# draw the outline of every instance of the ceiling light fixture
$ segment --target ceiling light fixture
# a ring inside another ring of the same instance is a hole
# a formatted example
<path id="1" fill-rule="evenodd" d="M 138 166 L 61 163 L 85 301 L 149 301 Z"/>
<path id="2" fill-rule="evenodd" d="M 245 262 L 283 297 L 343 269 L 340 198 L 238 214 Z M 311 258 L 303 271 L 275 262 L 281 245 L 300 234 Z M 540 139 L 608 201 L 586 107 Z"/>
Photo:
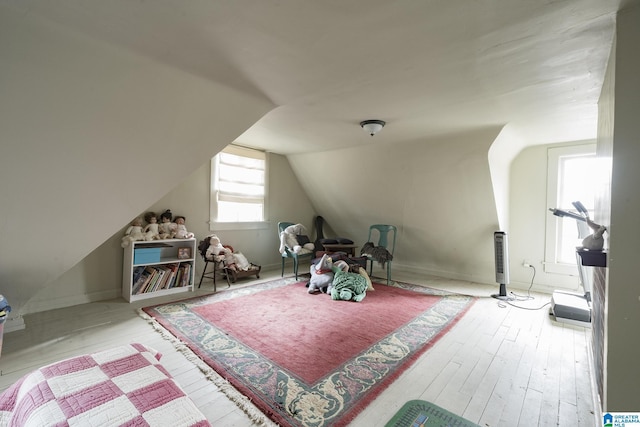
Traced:
<path id="1" fill-rule="evenodd" d="M 379 132 L 386 125 L 385 121 L 379 120 L 367 120 L 360 122 L 360 126 L 372 136 Z"/>

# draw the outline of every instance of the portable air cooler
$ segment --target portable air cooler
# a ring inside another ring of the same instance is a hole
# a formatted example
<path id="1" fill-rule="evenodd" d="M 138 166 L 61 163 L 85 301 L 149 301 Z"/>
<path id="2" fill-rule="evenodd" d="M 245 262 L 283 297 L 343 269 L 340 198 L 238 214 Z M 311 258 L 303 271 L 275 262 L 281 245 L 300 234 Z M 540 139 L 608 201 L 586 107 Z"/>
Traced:
<path id="1" fill-rule="evenodd" d="M 493 294 L 492 297 L 503 300 L 511 300 L 512 298 L 507 295 L 506 286 L 509 282 L 509 271 L 508 248 L 508 241 L 506 232 L 496 231 L 494 234 L 494 250 L 495 266 L 496 282 L 500 284 L 499 294 Z"/>

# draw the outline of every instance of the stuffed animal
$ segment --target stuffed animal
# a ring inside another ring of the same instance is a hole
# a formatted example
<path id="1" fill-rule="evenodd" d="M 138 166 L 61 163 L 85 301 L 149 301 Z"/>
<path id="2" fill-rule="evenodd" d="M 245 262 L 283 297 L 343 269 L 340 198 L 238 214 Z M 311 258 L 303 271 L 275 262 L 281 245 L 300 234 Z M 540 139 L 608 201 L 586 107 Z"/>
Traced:
<path id="1" fill-rule="evenodd" d="M 124 248 L 128 246 L 131 242 L 136 241 L 141 241 L 145 240 L 145 235 L 143 234 L 142 219 L 138 217 L 133 220 L 128 228 L 125 233 L 125 235 L 122 239 L 121 246 Z"/>
<path id="2" fill-rule="evenodd" d="M 332 269 L 333 265 L 332 258 L 325 253 L 318 262 L 310 267 L 311 278 L 309 282 L 308 293 L 313 294 L 318 292 L 327 293 L 331 293 L 329 288 L 334 278 L 334 273 Z"/>
<path id="3" fill-rule="evenodd" d="M 179 239 L 187 239 L 192 238 L 194 237 L 194 233 L 188 232 L 185 223 L 185 217 L 181 216 L 176 216 L 174 219 L 176 226 L 176 230 L 174 238 Z"/>
<path id="4" fill-rule="evenodd" d="M 279 250 L 282 255 L 285 251 L 285 248 L 294 253 L 299 254 L 311 253 L 315 248 L 314 243 L 311 243 L 306 235 L 306 228 L 301 224 L 297 224 L 286 227 L 280 234 L 280 246 Z"/>
<path id="5" fill-rule="evenodd" d="M 589 226 L 594 232 L 594 233 L 584 238 L 582 242 L 583 248 L 590 250 L 594 250 L 598 251 L 603 249 L 604 245 L 604 240 L 603 235 L 606 230 L 606 227 L 593 222 L 588 217 L 586 221 Z"/>
<path id="6" fill-rule="evenodd" d="M 330 293 L 333 300 L 342 300 L 360 302 L 365 298 L 367 290 L 374 290 L 370 279 L 364 268 L 358 266 L 358 273 L 349 272 L 349 267 L 347 263 L 341 260 L 336 262 L 333 267 L 334 277 L 331 286 Z"/>

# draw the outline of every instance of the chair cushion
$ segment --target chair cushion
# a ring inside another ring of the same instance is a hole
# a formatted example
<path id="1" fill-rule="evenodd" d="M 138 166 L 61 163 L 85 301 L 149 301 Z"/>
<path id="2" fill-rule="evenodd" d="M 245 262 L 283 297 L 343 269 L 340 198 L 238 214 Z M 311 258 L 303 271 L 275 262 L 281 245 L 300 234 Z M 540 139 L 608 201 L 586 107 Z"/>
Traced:
<path id="1" fill-rule="evenodd" d="M 298 243 L 300 246 L 304 246 L 305 244 L 310 243 L 310 240 L 308 236 L 304 235 L 296 235 L 296 239 Z"/>
<path id="2" fill-rule="evenodd" d="M 338 237 L 336 240 L 337 240 L 337 243 L 342 244 L 351 244 L 355 243 L 351 240 L 347 238 Z"/>
<path id="3" fill-rule="evenodd" d="M 326 244 L 336 244 L 339 242 L 335 239 L 325 238 L 319 240 L 319 243 L 323 245 Z"/>

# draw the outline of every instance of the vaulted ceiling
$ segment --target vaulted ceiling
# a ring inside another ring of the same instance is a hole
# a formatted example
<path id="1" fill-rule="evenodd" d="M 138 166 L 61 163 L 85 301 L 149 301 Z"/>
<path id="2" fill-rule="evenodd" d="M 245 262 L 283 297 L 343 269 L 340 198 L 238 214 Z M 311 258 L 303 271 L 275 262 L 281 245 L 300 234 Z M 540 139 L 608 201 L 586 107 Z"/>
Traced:
<path id="1" fill-rule="evenodd" d="M 5 6 L 41 16 L 96 39 L 121 46 L 193 74 L 265 98 L 278 105 L 238 138 L 237 142 L 287 155 L 368 144 L 371 137 L 358 127 L 362 119 L 383 119 L 388 125 L 375 138 L 378 143 L 402 143 L 507 124 L 528 144 L 588 139 L 596 136 L 597 102 L 615 30 L 615 11 L 623 5 L 620 0 L 566 0 L 525 1 L 503 0 L 352 0 L 303 1 L 299 0 L 192 0 L 188 1 L 166 0 L 59 0 L 51 3 L 38 0 L 3 0 Z"/>

